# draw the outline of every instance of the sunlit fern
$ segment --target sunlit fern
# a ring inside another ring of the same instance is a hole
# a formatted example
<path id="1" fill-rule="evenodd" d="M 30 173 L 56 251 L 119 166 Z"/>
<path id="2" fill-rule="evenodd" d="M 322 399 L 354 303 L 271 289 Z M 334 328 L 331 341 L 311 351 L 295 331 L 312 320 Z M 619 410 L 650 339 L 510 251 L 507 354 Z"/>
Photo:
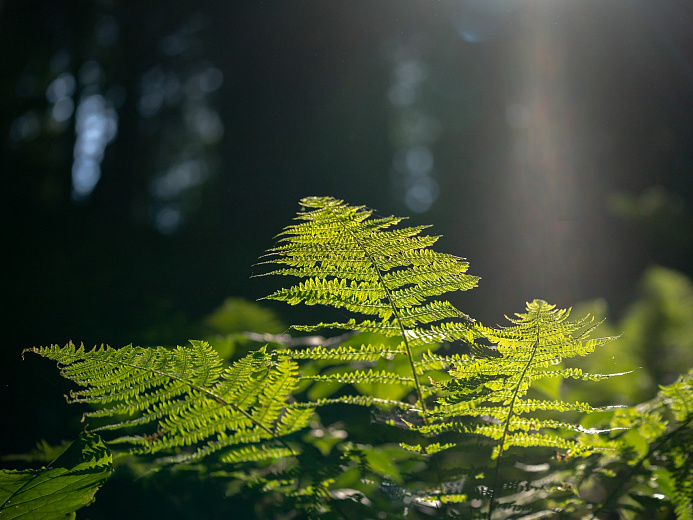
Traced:
<path id="1" fill-rule="evenodd" d="M 468 264 L 461 258 L 431 250 L 438 237 L 421 235 L 426 226 L 392 229 L 403 220 L 393 216 L 374 218 L 372 210 L 347 205 L 343 201 L 327 197 L 308 197 L 300 201 L 304 211 L 296 217 L 301 223 L 286 227 L 279 237 L 280 244 L 269 251 L 264 265 L 281 266 L 267 274 L 290 276 L 304 279 L 297 284 L 277 291 L 266 298 L 293 304 L 322 305 L 346 310 L 362 317 L 339 322 L 294 326 L 296 330 L 309 331 L 325 328 L 343 329 L 377 333 L 402 339 L 396 347 L 381 345 L 365 345 L 360 348 L 324 349 L 311 349 L 301 352 L 286 352 L 296 358 L 322 359 L 346 362 L 405 356 L 409 363 L 409 372 L 404 374 L 384 370 L 350 371 L 311 376 L 319 381 L 388 383 L 409 386 L 416 391 L 416 403 L 409 408 L 418 410 L 425 424 L 429 421 L 425 398 L 431 394 L 430 384 L 421 377 L 427 370 L 443 368 L 446 360 L 433 355 L 415 357 L 417 347 L 440 341 L 473 340 L 475 334 L 471 319 L 446 301 L 432 299 L 450 291 L 471 289 L 477 285 L 478 277 L 466 274 Z M 364 404 L 370 404 L 369 395 L 355 399 Z M 353 398 L 340 398 L 346 402 L 354 402 Z"/>
<path id="2" fill-rule="evenodd" d="M 557 309 L 538 299 L 528 305 L 528 312 L 512 320 L 513 326 L 501 330 L 478 325 L 448 302 L 434 299 L 444 293 L 476 287 L 478 278 L 466 274 L 467 262 L 429 249 L 438 238 L 419 235 L 424 227 L 390 229 L 402 220 L 395 217 L 374 218 L 371 211 L 363 207 L 351 207 L 336 199 L 311 197 L 300 201 L 305 211 L 297 217 L 302 222 L 288 227 L 280 235 L 280 245 L 270 250 L 266 263 L 281 266 L 267 274 L 294 276 L 304 280 L 295 285 L 278 290 L 267 298 L 298 304 L 319 304 L 346 310 L 365 317 L 338 322 L 293 327 L 305 331 L 330 328 L 375 332 L 402 339 L 397 347 L 376 344 L 332 349 L 318 348 L 284 352 L 295 359 L 327 360 L 344 364 L 328 373 L 305 376 L 315 380 L 350 384 L 368 382 L 409 386 L 416 391 L 416 404 L 373 399 L 370 395 L 345 396 L 317 401 L 314 406 L 338 402 L 400 406 L 421 415 L 421 424 L 405 420 L 404 425 L 429 437 L 423 444 L 401 446 L 418 453 L 432 455 L 459 445 L 455 442 L 439 442 L 431 438 L 449 431 L 485 436 L 497 444 L 492 454 L 496 460 L 492 479 L 486 478 L 489 519 L 495 507 L 501 461 L 507 448 L 549 447 L 574 456 L 583 456 L 600 447 L 576 436 L 589 431 L 571 422 L 537 416 L 537 411 L 588 413 L 597 410 L 588 404 L 527 398 L 527 393 L 533 381 L 545 378 L 570 378 L 597 381 L 612 375 L 595 375 L 557 366 L 565 358 L 585 355 L 608 342 L 611 338 L 589 339 L 591 318 L 567 322 L 569 311 Z M 409 373 L 380 370 L 353 370 L 353 361 L 376 361 L 405 355 L 409 362 Z M 415 348 L 435 342 L 461 340 L 472 346 L 472 354 L 442 357 Z M 445 481 L 439 479 L 438 490 L 430 493 L 428 498 L 449 502 L 468 500 L 470 495 L 446 492 Z M 473 343 L 482 337 L 494 344 L 492 348 Z M 432 408 L 426 403 L 437 396 L 438 404 Z M 448 376 L 434 376 L 451 367 Z"/>
<path id="3" fill-rule="evenodd" d="M 564 359 L 588 354 L 611 338 L 589 339 L 595 327 L 589 317 L 569 322 L 569 312 L 536 299 L 504 329 L 482 326 L 439 296 L 476 287 L 478 278 L 467 273 L 468 264 L 461 258 L 431 250 L 438 237 L 422 235 L 425 226 L 397 227 L 402 218 L 375 216 L 371 210 L 328 197 L 303 198 L 297 224 L 286 227 L 261 263 L 271 275 L 293 276 L 300 281 L 266 297 L 292 304 L 321 305 L 354 315 L 340 321 L 294 326 L 298 330 L 338 329 L 366 333 L 365 345 L 351 341 L 340 346 L 253 352 L 226 369 L 213 349 L 203 341 L 175 349 L 101 348 L 89 351 L 73 346 L 29 349 L 59 363 L 62 375 L 85 388 L 71 393 L 69 400 L 94 405 L 86 415 L 94 431 L 120 430 L 121 436 L 108 440 L 112 444 L 126 444 L 132 453 L 166 453 L 170 462 L 184 462 L 215 454 L 221 462 L 242 465 L 294 456 L 295 465 L 248 479 L 262 490 L 286 489 L 285 495 L 320 516 L 322 499 L 329 500 L 331 483 L 343 464 L 369 472 L 365 447 L 344 443 L 343 458 L 315 473 L 310 484 L 301 488 L 301 473 L 309 462 L 293 434 L 310 423 L 317 408 L 333 404 L 375 406 L 395 411 L 388 422 L 415 434 L 412 443 L 403 431 L 396 442 L 429 464 L 414 477 L 419 489 L 398 488 L 398 493 L 419 504 L 452 504 L 469 517 L 482 515 L 479 504 L 484 504 L 487 519 L 510 503 L 505 519 L 537 510 L 533 501 L 554 492 L 545 479 L 516 476 L 518 471 L 539 474 L 551 455 L 580 457 L 604 448 L 609 442 L 577 424 L 577 415 L 598 410 L 588 404 L 544 399 L 530 393 L 532 384 L 551 377 L 598 381 L 615 374 L 590 374 L 562 365 Z M 393 392 L 352 391 L 314 399 L 303 394 L 306 380 L 314 385 L 386 386 Z M 519 456 L 542 450 L 541 464 L 519 463 Z M 444 356 L 435 352 L 441 343 L 454 344 L 459 352 Z M 562 412 L 574 413 L 569 419 L 560 419 Z"/>
<path id="4" fill-rule="evenodd" d="M 218 355 L 206 342 L 191 341 L 191 346 L 173 349 L 129 347 L 118 349 L 103 347 L 90 350 L 73 345 L 33 348 L 29 351 L 58 362 L 62 376 L 85 388 L 70 392 L 68 402 L 94 404 L 94 409 L 85 413 L 83 418 L 101 425 L 91 431 L 121 430 L 124 435 L 108 440 L 109 444 L 128 444 L 130 453 L 177 453 L 168 461 L 177 462 L 195 460 L 218 451 L 223 462 L 244 462 L 270 459 L 295 454 L 283 437 L 304 427 L 313 415 L 313 409 L 308 406 L 297 407 L 286 401 L 298 383 L 296 363 L 279 353 L 268 353 L 263 349 L 245 357 L 226 369 Z"/>
<path id="5" fill-rule="evenodd" d="M 431 411 L 437 422 L 422 430 L 432 433 L 456 431 L 481 435 L 492 439 L 495 444 L 492 455 L 495 460 L 488 496 L 489 519 L 496 505 L 499 485 L 499 473 L 504 453 L 511 448 L 550 448 L 569 456 L 585 456 L 596 450 L 604 449 L 603 438 L 590 443 L 589 436 L 580 434 L 599 434 L 606 430 L 588 430 L 576 423 L 558 419 L 551 412 L 568 412 L 591 413 L 602 409 L 595 408 L 586 403 L 542 399 L 529 397 L 528 393 L 533 382 L 548 378 L 569 378 L 592 381 L 598 381 L 620 374 L 589 374 L 574 368 L 565 368 L 559 365 L 566 358 L 587 355 L 614 338 L 589 339 L 589 335 L 595 328 L 589 315 L 576 321 L 568 321 L 569 310 L 558 309 L 540 299 L 527 304 L 527 312 L 508 319 L 513 325 L 498 329 L 480 326 L 479 329 L 492 344 L 494 354 L 462 356 L 450 372 L 452 380 L 440 384 L 442 396 L 437 407 Z"/>

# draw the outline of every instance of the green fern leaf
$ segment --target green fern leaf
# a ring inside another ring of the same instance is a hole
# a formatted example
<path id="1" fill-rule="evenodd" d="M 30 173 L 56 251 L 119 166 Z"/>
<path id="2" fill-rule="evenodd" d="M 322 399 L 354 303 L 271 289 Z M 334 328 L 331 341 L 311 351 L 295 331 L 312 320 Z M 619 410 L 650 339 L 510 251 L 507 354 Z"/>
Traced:
<path id="1" fill-rule="evenodd" d="M 465 260 L 432 250 L 438 238 L 422 234 L 426 226 L 400 227 L 401 217 L 375 217 L 372 210 L 327 197 L 303 198 L 296 224 L 286 227 L 261 262 L 266 275 L 290 276 L 298 281 L 265 297 L 295 305 L 320 305 L 352 314 L 335 322 L 293 326 L 300 332 L 331 328 L 370 334 L 338 346 L 253 352 L 227 368 L 213 349 L 203 341 L 175 349 L 128 347 L 116 350 L 104 346 L 90 351 L 70 345 L 30 349 L 59 363 L 62 375 L 79 385 L 68 400 L 94 406 L 84 417 L 97 424 L 93 431 L 119 431 L 109 443 L 126 445 L 132 453 L 170 453 L 169 462 L 185 462 L 216 453 L 218 461 L 234 465 L 229 474 L 264 492 L 281 492 L 288 501 L 317 518 L 330 510 L 327 502 L 337 497 L 329 491 L 344 466 L 357 487 L 395 491 L 406 507 L 437 508 L 453 503 L 456 517 L 481 518 L 481 503 L 488 505 L 487 519 L 497 516 L 540 518 L 550 513 L 545 498 L 561 490 L 559 471 L 547 476 L 548 463 L 520 462 L 518 455 L 559 452 L 578 457 L 627 444 L 622 440 L 602 439 L 599 434 L 639 423 L 646 432 L 641 462 L 666 446 L 667 476 L 675 485 L 671 495 L 687 505 L 675 510 L 680 519 L 689 518 L 691 498 L 691 458 L 684 441 L 690 438 L 691 394 L 690 377 L 665 388 L 646 408 L 628 411 L 608 429 L 588 429 L 575 422 L 575 415 L 608 410 L 585 403 L 535 398 L 531 385 L 544 380 L 568 379 L 599 381 L 621 374 L 591 374 L 561 364 L 567 358 L 587 355 L 613 338 L 591 338 L 596 325 L 590 317 L 569 321 L 570 312 L 537 300 L 527 304 L 526 312 L 509 318 L 510 327 L 486 328 L 439 297 L 449 292 L 474 288 L 479 278 L 468 274 Z M 334 404 L 375 405 L 374 418 L 384 428 L 395 425 L 402 436 L 376 447 L 349 441 L 332 451 L 336 437 L 314 445 L 322 455 L 341 452 L 323 472 L 308 449 L 301 454 L 285 439 L 313 422 L 316 408 Z M 435 352 L 441 343 L 462 342 L 466 354 L 440 355 Z M 675 437 L 661 417 L 673 418 L 679 425 Z M 417 479 L 427 484 L 415 493 L 406 486 Z M 311 462 L 317 470 L 309 476 L 299 474 Z M 496 460 L 492 473 L 482 466 L 490 458 Z M 290 464 L 273 464 L 287 456 L 296 456 Z M 516 477 L 531 472 L 542 474 L 528 478 Z M 659 442 L 657 449 L 647 447 L 647 441 Z M 571 504 L 572 497 L 553 504 Z"/>
<path id="2" fill-rule="evenodd" d="M 480 326 L 479 330 L 494 344 L 496 356 L 470 356 L 455 364 L 450 373 L 452 379 L 439 385 L 444 394 L 439 400 L 439 405 L 431 412 L 438 422 L 422 429 L 427 432 L 460 431 L 482 435 L 497 442 L 492 455 L 496 458 L 495 473 L 489 496 L 489 519 L 496 504 L 499 469 L 504 453 L 511 448 L 541 447 L 562 450 L 573 456 L 584 456 L 605 448 L 602 440 L 591 443 L 588 437 L 578 435 L 598 432 L 582 428 L 578 425 L 538 416 L 534 412 L 560 412 L 577 411 L 588 413 L 600 410 L 585 403 L 573 403 L 533 399 L 527 396 L 533 381 L 557 377 L 590 380 L 602 380 L 612 375 L 590 375 L 576 369 L 555 367 L 565 358 L 587 355 L 613 338 L 590 339 L 588 335 L 594 329 L 590 316 L 579 320 L 568 321 L 570 311 L 556 308 L 540 299 L 527 304 L 527 312 L 510 319 L 511 326 L 497 329 Z M 472 423 L 461 423 L 457 417 L 472 418 Z"/>
<path id="3" fill-rule="evenodd" d="M 97 409 L 84 413 L 85 418 L 102 418 L 107 422 L 93 431 L 130 429 L 136 427 L 146 433 L 124 435 L 110 440 L 110 444 L 128 444 L 132 453 L 155 453 L 183 448 L 187 450 L 171 460 L 177 462 L 199 458 L 219 450 L 230 452 L 245 445 L 270 441 L 280 442 L 288 453 L 292 451 L 281 438 L 300 429 L 310 421 L 313 411 L 310 407 L 297 407 L 287 401 L 299 382 L 296 363 L 284 355 L 267 353 L 264 348 L 243 358 L 230 367 L 224 368 L 218 354 L 205 342 L 193 341 L 191 347 L 179 347 L 175 349 L 127 347 L 118 350 L 102 347 L 88 351 L 70 344 L 62 348 L 55 346 L 30 349 L 30 351 L 59 362 L 62 376 L 85 388 L 70 393 L 69 402 L 96 404 Z M 240 460 L 255 448 L 245 448 L 228 457 Z"/>
<path id="4" fill-rule="evenodd" d="M 421 235 L 425 227 L 395 228 L 403 219 L 395 217 L 374 218 L 371 211 L 363 207 L 350 206 L 339 200 L 327 197 L 310 197 L 300 200 L 305 211 L 296 216 L 301 223 L 289 226 L 279 235 L 279 245 L 269 250 L 266 261 L 260 265 L 280 266 L 267 274 L 297 277 L 304 280 L 290 287 L 281 289 L 266 297 L 292 304 L 323 305 L 346 310 L 364 317 L 359 320 L 353 318 L 340 322 L 294 327 L 298 330 L 309 331 L 325 328 L 355 330 L 402 338 L 402 348 L 395 350 L 382 346 L 364 346 L 360 349 L 336 351 L 331 354 L 316 350 L 316 358 L 350 361 L 356 360 L 365 361 L 393 355 L 404 355 L 409 359 L 410 373 L 407 377 L 381 372 L 350 370 L 346 373 L 311 376 L 315 381 L 336 381 L 348 383 L 388 382 L 413 385 L 425 420 L 427 419 L 424 397 L 432 393 L 418 377 L 423 371 L 434 367 L 431 360 L 425 366 L 413 353 L 412 348 L 439 341 L 471 340 L 475 337 L 472 321 L 448 302 L 434 299 L 446 292 L 471 289 L 477 285 L 478 277 L 466 274 L 468 264 L 457 257 L 436 252 L 429 248 L 437 241 L 437 237 Z M 306 352 L 297 354 L 297 358 L 309 356 Z"/>
<path id="5" fill-rule="evenodd" d="M 558 309 L 538 299 L 528 304 L 526 313 L 510 318 L 511 326 L 503 328 L 482 327 L 448 302 L 436 299 L 447 292 L 474 288 L 479 279 L 466 273 L 468 266 L 462 259 L 431 250 L 438 237 L 420 235 L 425 227 L 395 228 L 402 220 L 396 217 L 374 218 L 371 210 L 326 197 L 312 197 L 301 200 L 304 211 L 297 216 L 300 223 L 287 227 L 279 236 L 279 244 L 269 251 L 263 264 L 276 267 L 267 274 L 297 277 L 299 281 L 266 297 L 295 304 L 322 305 L 356 314 L 343 321 L 293 327 L 298 330 L 311 332 L 323 328 L 353 330 L 402 339 L 399 347 L 372 345 L 296 351 L 293 359 L 332 362 L 336 367 L 302 375 L 307 380 L 357 385 L 367 383 L 410 385 L 417 393 L 413 409 L 423 417 L 423 424 L 403 421 L 409 429 L 430 437 L 453 432 L 485 437 L 496 443 L 491 453 L 496 459 L 494 481 L 487 496 L 490 518 L 494 505 L 501 458 L 508 449 L 537 447 L 558 449 L 580 457 L 605 448 L 605 441 L 588 439 L 605 430 L 587 430 L 578 425 L 545 416 L 562 412 L 591 413 L 602 409 L 587 404 L 535 399 L 528 393 L 534 381 L 559 378 L 598 381 L 619 374 L 588 374 L 579 369 L 559 366 L 564 359 L 589 354 L 613 338 L 590 338 L 596 325 L 589 316 L 569 322 L 570 311 Z M 426 345 L 460 340 L 471 347 L 471 354 L 445 357 L 425 352 Z M 407 375 L 385 370 L 354 368 L 354 364 L 375 363 L 405 355 L 411 368 Z M 405 449 L 425 455 L 446 449 L 462 449 L 458 442 L 401 444 Z M 375 403 L 366 395 L 322 401 L 367 404 Z M 493 344 L 492 349 L 475 343 L 481 337 Z M 436 395 L 437 405 L 430 408 L 425 399 Z"/>
<path id="6" fill-rule="evenodd" d="M 307 379 L 317 381 L 321 381 L 347 383 L 375 383 L 398 384 L 410 384 L 413 388 L 414 382 L 413 378 L 399 375 L 400 374 L 384 371 L 377 372 L 372 370 L 366 371 L 360 371 L 357 370 L 349 372 L 342 372 L 333 374 L 323 375 L 303 376 Z"/>

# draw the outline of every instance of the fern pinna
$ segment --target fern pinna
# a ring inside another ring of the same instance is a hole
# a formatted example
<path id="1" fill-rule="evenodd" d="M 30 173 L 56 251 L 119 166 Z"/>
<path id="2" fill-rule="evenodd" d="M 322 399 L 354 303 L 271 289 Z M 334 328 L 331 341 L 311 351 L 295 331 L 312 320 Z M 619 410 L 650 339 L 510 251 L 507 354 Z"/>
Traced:
<path id="1" fill-rule="evenodd" d="M 205 342 L 191 340 L 191 346 L 171 350 L 161 347 L 155 348 L 125 347 L 118 350 L 106 347 L 89 350 L 74 345 L 34 348 L 29 351 L 54 360 L 61 366 L 61 375 L 85 388 L 70 392 L 69 402 L 95 404 L 95 409 L 84 414 L 84 418 L 94 422 L 103 418 L 106 422 L 91 431 L 124 430 L 129 433 L 109 440 L 109 444 L 127 444 L 131 453 L 179 452 L 170 461 L 179 462 L 198 459 L 219 451 L 223 462 L 243 462 L 265 460 L 294 454 L 292 448 L 281 438 L 306 426 L 313 413 L 312 407 L 296 407 L 286 401 L 298 383 L 296 363 L 281 354 L 258 351 L 225 368 L 218 354 Z"/>

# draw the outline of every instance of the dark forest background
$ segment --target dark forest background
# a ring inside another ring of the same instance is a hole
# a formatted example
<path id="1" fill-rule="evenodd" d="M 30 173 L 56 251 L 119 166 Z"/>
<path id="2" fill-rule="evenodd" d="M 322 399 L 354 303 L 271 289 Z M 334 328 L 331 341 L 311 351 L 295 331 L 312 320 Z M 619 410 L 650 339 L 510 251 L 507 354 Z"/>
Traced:
<path id="1" fill-rule="evenodd" d="M 612 319 L 621 316 L 638 294 L 639 279 L 654 264 L 693 276 L 693 3 L 507 0 L 298 2 L 6 1 L 0 2 L 0 130 L 2 241 L 4 263 L 1 365 L 4 453 L 30 449 L 39 438 L 57 442 L 79 432 L 60 396 L 66 391 L 53 366 L 20 358 L 22 348 L 53 343 L 180 345 L 201 331 L 203 320 L 231 296 L 256 301 L 282 281 L 251 277 L 254 263 L 296 212 L 301 196 L 330 195 L 389 214 L 408 215 L 410 224 L 433 224 L 432 233 L 442 235 L 437 249 L 468 258 L 471 273 L 482 277 L 480 287 L 453 302 L 484 323 L 495 324 L 536 297 L 564 307 L 600 297 Z M 274 306 L 286 323 L 307 321 L 302 310 Z M 679 305 L 693 310 L 693 301 L 684 298 Z"/>

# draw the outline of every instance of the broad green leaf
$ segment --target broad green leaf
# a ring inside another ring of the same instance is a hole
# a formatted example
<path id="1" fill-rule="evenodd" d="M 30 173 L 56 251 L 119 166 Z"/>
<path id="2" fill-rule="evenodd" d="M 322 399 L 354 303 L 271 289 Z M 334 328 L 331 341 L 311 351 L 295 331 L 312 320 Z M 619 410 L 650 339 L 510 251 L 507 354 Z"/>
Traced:
<path id="1" fill-rule="evenodd" d="M 112 471 L 112 454 L 98 435 L 85 432 L 59 457 L 46 467 L 36 470 L 24 470 L 20 471 L 0 470 L 0 518 L 8 520 L 12 519 L 35 520 L 45 519 L 70 518 L 73 512 L 91 503 L 97 490 L 109 477 Z"/>

